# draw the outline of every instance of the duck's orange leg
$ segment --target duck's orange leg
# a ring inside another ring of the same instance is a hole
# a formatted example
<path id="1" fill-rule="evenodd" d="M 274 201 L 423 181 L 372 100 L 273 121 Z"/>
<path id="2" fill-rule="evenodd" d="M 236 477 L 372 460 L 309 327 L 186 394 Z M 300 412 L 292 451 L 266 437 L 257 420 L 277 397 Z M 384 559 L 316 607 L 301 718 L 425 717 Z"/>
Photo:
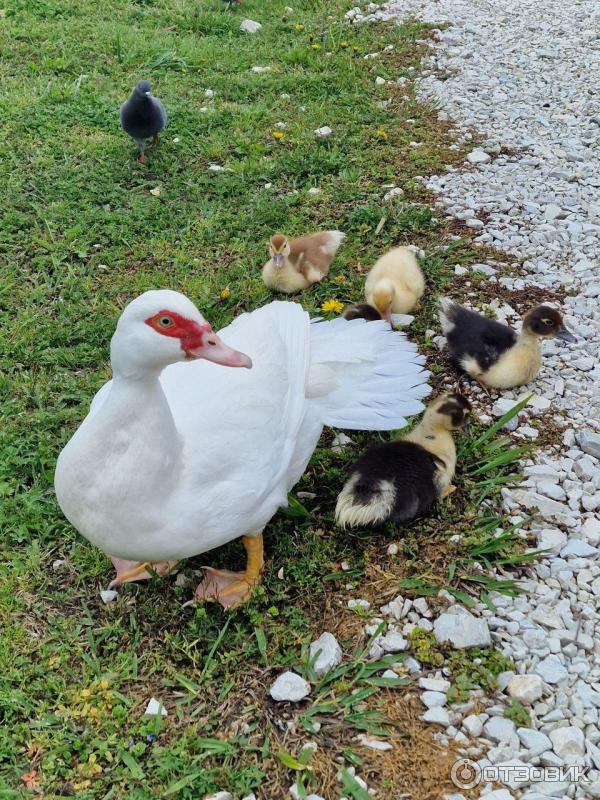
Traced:
<path id="1" fill-rule="evenodd" d="M 117 572 L 115 579 L 110 583 L 109 588 L 112 589 L 128 582 L 148 580 L 154 575 L 163 577 L 171 573 L 179 561 L 173 561 L 161 562 L 152 564 L 148 562 L 137 562 L 111 557 L 111 560 Z"/>
<path id="2" fill-rule="evenodd" d="M 204 568 L 206 575 L 205 579 L 196 589 L 194 600 L 198 602 L 218 602 L 226 609 L 231 609 L 249 600 L 253 589 L 259 582 L 264 562 L 264 550 L 262 533 L 255 536 L 243 536 L 243 542 L 247 555 L 247 563 L 245 572 L 232 572 L 224 570 L 219 570 L 209 567 Z"/>

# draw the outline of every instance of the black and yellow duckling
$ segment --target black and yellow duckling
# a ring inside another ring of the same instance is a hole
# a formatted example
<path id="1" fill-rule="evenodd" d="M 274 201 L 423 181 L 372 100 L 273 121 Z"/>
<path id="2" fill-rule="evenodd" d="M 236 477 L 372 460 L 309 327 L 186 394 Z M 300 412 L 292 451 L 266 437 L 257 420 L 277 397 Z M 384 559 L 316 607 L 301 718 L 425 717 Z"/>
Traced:
<path id="1" fill-rule="evenodd" d="M 420 423 L 409 433 L 398 440 L 369 447 L 354 465 L 350 477 L 338 497 L 335 514 L 337 524 L 343 528 L 350 527 L 378 526 L 390 521 L 400 525 L 426 513 L 438 499 L 455 491 L 452 482 L 456 465 L 456 452 L 452 431 L 462 429 L 469 432 L 471 407 L 467 399 L 458 394 L 448 394 L 435 399 L 428 407 Z"/>
<path id="2" fill-rule="evenodd" d="M 568 342 L 576 342 L 576 337 L 565 327 L 560 311 L 546 305 L 536 307 L 524 315 L 521 334 L 517 335 L 512 328 L 463 307 L 448 298 L 441 298 L 439 316 L 442 330 L 447 339 L 449 352 L 456 365 L 482 385 L 500 389 L 506 389 L 529 383 L 536 377 L 541 367 L 540 339 L 555 337 Z"/>

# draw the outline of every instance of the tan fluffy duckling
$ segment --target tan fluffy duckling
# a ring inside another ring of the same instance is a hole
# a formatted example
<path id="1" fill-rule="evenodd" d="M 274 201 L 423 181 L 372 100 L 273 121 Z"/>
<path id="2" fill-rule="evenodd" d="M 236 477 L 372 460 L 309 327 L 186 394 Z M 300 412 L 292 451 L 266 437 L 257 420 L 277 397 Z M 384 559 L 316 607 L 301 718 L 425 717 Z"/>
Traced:
<path id="1" fill-rule="evenodd" d="M 387 252 L 378 259 L 367 277 L 365 285 L 365 294 L 366 302 L 377 309 L 383 318 L 391 322 L 393 314 L 407 314 L 415 308 L 424 292 L 425 286 L 424 278 L 415 255 L 409 247 L 397 247 Z"/>
<path id="2" fill-rule="evenodd" d="M 456 451 L 452 432 L 459 429 L 469 431 L 471 407 L 467 399 L 458 394 L 442 395 L 430 403 L 420 423 L 409 433 L 395 441 L 369 447 L 354 465 L 350 476 L 338 498 L 335 512 L 337 524 L 343 527 L 376 526 L 391 521 L 397 524 L 404 523 L 428 512 L 435 502 L 453 491 L 452 481 L 456 465 Z"/>
<path id="3" fill-rule="evenodd" d="M 547 305 L 538 306 L 524 315 L 521 334 L 517 335 L 512 328 L 463 307 L 448 298 L 442 298 L 439 313 L 442 330 L 447 339 L 449 352 L 457 366 L 484 386 L 505 389 L 526 384 L 535 379 L 541 367 L 540 339 L 555 337 L 570 342 L 576 341 L 576 337 L 566 328 L 559 311 Z"/>
<path id="4" fill-rule="evenodd" d="M 283 234 L 278 234 L 271 237 L 269 244 L 270 259 L 265 265 L 262 272 L 265 285 L 272 290 L 289 293 L 301 291 L 322 280 L 328 273 L 333 259 L 346 235 L 340 231 L 334 230 L 318 232 L 291 240 Z"/>

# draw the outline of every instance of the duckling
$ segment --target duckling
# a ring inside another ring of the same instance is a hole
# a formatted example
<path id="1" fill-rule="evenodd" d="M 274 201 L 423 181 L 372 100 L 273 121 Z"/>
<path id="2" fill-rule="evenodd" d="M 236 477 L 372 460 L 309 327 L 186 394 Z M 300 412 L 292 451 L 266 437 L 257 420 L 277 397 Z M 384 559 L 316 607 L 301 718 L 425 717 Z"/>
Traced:
<path id="1" fill-rule="evenodd" d="M 471 407 L 467 399 L 458 394 L 441 395 L 429 404 L 421 421 L 413 430 L 396 441 L 370 446 L 354 465 L 351 475 L 338 497 L 335 514 L 337 524 L 342 527 L 377 526 L 389 521 L 399 524 L 407 522 L 427 512 L 438 499 L 451 493 L 455 488 L 452 484 L 456 463 L 456 452 L 452 431 L 460 429 L 469 432 Z"/>
<path id="2" fill-rule="evenodd" d="M 269 243 L 270 260 L 265 264 L 262 272 L 265 285 L 273 290 L 289 293 L 298 292 L 322 280 L 328 273 L 333 259 L 345 236 L 341 231 L 334 230 L 319 232 L 290 240 L 283 233 L 272 236 Z"/>
<path id="3" fill-rule="evenodd" d="M 406 314 L 415 308 L 424 292 L 425 286 L 424 278 L 414 253 L 407 247 L 397 247 L 387 252 L 378 259 L 367 277 L 365 285 L 365 297 L 368 304 L 377 308 L 383 318 L 391 322 L 392 314 Z"/>
<path id="4" fill-rule="evenodd" d="M 381 315 L 377 309 L 367 303 L 353 305 L 346 309 L 343 314 L 343 317 L 348 320 L 352 320 L 361 318 L 367 321 L 373 321 L 382 319 Z"/>
<path id="5" fill-rule="evenodd" d="M 449 352 L 456 365 L 484 386 L 506 389 L 525 384 L 535 379 L 541 367 L 540 339 L 556 337 L 568 342 L 576 342 L 576 337 L 565 327 L 560 311 L 546 305 L 539 306 L 529 311 L 523 318 L 522 331 L 519 336 L 509 327 L 475 312 L 466 309 L 448 298 L 441 298 L 439 314 L 442 330 L 447 339 Z"/>

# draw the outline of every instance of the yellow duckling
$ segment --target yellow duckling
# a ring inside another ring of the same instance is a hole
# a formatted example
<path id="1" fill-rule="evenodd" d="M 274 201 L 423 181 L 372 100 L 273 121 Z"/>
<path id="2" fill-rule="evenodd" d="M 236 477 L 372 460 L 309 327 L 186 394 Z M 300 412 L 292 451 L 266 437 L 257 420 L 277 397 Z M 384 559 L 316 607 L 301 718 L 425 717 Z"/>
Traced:
<path id="1" fill-rule="evenodd" d="M 387 252 L 378 259 L 367 277 L 365 285 L 365 298 L 367 303 L 377 309 L 383 318 L 391 323 L 393 314 L 406 314 L 416 308 L 425 288 L 425 281 L 415 255 L 409 247 L 397 247 Z"/>

